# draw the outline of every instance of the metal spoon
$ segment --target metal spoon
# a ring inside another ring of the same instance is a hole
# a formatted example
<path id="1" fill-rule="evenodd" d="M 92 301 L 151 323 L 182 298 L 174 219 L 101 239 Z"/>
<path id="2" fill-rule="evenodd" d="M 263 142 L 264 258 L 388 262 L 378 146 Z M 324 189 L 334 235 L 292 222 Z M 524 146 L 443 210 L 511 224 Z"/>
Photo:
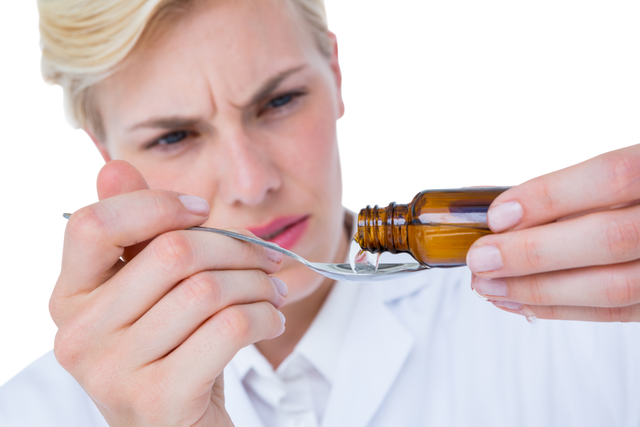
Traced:
<path id="1" fill-rule="evenodd" d="M 380 263 L 375 272 L 354 272 L 350 264 L 342 263 L 320 263 L 310 262 L 300 256 L 273 243 L 256 238 L 247 236 L 237 233 L 219 229 L 202 227 L 191 227 L 186 230 L 203 231 L 218 234 L 265 247 L 281 253 L 301 263 L 307 267 L 326 277 L 336 280 L 344 281 L 363 282 L 369 282 L 391 280 L 407 274 L 423 271 L 430 268 L 416 262 L 406 263 Z M 66 213 L 62 215 L 67 219 L 72 215 Z"/>

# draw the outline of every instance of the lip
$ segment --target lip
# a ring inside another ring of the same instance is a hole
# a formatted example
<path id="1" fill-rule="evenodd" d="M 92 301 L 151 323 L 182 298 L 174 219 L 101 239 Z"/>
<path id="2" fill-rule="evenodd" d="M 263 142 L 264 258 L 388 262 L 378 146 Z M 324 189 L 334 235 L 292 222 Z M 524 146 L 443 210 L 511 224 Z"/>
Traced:
<path id="1" fill-rule="evenodd" d="M 266 236 L 300 221 L 308 217 L 308 215 L 300 215 L 296 216 L 290 216 L 277 218 L 271 222 L 264 226 L 258 227 L 252 227 L 246 228 L 250 231 L 257 236 L 264 239 L 264 236 Z"/>
<path id="2" fill-rule="evenodd" d="M 309 219 L 306 217 L 301 220 L 294 223 L 285 229 L 280 233 L 272 238 L 268 239 L 270 241 L 274 243 L 287 250 L 291 250 L 301 238 L 304 234 L 309 224 Z"/>

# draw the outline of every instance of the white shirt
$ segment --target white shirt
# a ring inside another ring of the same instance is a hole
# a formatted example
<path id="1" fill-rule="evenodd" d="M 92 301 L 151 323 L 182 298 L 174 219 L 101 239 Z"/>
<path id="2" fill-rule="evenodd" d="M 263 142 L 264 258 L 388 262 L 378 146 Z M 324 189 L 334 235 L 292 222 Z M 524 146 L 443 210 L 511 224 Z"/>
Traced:
<path id="1" fill-rule="evenodd" d="M 370 284 L 352 284 L 355 294 L 350 317 L 337 333 L 343 334 L 339 354 L 329 373 L 330 392 L 321 417 L 320 426 L 335 427 L 445 426 L 450 427 L 486 426 L 495 427 L 640 427 L 640 324 L 609 324 L 582 322 L 540 321 L 531 326 L 522 317 L 500 311 L 471 293 L 469 270 L 461 269 L 434 269 L 395 281 Z M 57 363 L 51 352 L 0 388 L 0 426 L 105 427 L 105 423 L 95 406 L 73 379 Z M 236 427 L 260 427 L 264 424 L 243 383 L 244 374 L 233 361 L 225 370 L 226 407 Z"/>
<path id="2" fill-rule="evenodd" d="M 241 350 L 231 362 L 243 384 L 252 403 L 265 427 L 320 427 L 330 393 L 331 385 L 335 380 L 337 366 L 346 331 L 345 326 L 349 324 L 352 307 L 357 296 L 357 287 L 350 283 L 337 282 L 308 330 L 292 352 L 275 370 L 253 344 Z"/>

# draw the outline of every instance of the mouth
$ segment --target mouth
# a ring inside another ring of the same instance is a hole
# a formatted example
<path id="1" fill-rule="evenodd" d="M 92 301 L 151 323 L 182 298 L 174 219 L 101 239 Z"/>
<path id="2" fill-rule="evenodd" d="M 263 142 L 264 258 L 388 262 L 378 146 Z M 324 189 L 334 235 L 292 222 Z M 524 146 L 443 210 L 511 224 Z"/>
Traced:
<path id="1" fill-rule="evenodd" d="M 277 236 L 292 227 L 309 218 L 309 215 L 301 215 L 299 216 L 295 216 L 281 217 L 276 219 L 264 226 L 260 227 L 253 227 L 247 229 L 252 232 L 252 233 L 264 240 L 269 240 Z"/>
<path id="2" fill-rule="evenodd" d="M 296 224 L 292 224 L 277 230 L 271 233 L 261 236 L 259 237 L 262 238 L 264 240 L 270 240 L 274 238 L 290 228 Z"/>
<path id="3" fill-rule="evenodd" d="M 273 242 L 286 249 L 290 249 L 303 235 L 308 225 L 310 216 L 308 215 L 301 215 L 303 216 L 282 217 L 275 220 L 263 227 L 248 228 L 252 233 L 264 240 Z"/>

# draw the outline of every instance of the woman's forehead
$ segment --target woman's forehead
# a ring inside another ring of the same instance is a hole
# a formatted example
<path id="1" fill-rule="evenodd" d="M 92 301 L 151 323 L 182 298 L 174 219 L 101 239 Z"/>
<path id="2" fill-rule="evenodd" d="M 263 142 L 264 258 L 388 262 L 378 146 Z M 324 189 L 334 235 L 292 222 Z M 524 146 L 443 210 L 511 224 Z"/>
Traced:
<path id="1" fill-rule="evenodd" d="M 153 108 L 164 109 L 164 105 L 171 105 L 182 111 L 186 108 L 202 109 L 194 104 L 194 93 L 212 93 L 220 103 L 224 100 L 240 105 L 249 99 L 258 86 L 273 76 L 294 68 L 312 66 L 315 58 L 320 56 L 310 32 L 304 30 L 300 20 L 288 6 L 286 0 L 220 0 L 211 2 L 203 2 L 164 29 L 161 35 L 139 50 L 127 66 L 99 85 L 97 99 L 104 121 L 109 121 L 110 110 L 146 110 Z"/>
<path id="2" fill-rule="evenodd" d="M 314 41 L 309 31 L 304 31 L 299 18 L 288 6 L 286 0 L 218 0 L 201 2 L 190 12 L 168 26 L 149 46 L 142 48 L 137 59 L 127 69 L 132 74 L 140 74 L 144 72 L 156 78 L 164 70 L 187 72 L 192 67 L 226 79 L 231 83 L 235 80 L 253 79 L 274 69 L 286 67 L 288 62 L 299 62 L 304 60 L 313 49 Z"/>
<path id="3" fill-rule="evenodd" d="M 202 38 L 207 44 L 215 41 L 232 46 L 242 43 L 258 44 L 263 47 L 263 43 L 286 41 L 290 37 L 294 37 L 294 41 L 309 31 L 302 31 L 304 26 L 299 15 L 287 0 L 215 0 L 213 1 L 202 1 L 195 3 L 189 13 L 183 14 L 182 18 L 174 22 L 173 28 L 169 27 L 166 32 L 172 39 L 182 34 L 194 41 L 198 38 Z"/>

